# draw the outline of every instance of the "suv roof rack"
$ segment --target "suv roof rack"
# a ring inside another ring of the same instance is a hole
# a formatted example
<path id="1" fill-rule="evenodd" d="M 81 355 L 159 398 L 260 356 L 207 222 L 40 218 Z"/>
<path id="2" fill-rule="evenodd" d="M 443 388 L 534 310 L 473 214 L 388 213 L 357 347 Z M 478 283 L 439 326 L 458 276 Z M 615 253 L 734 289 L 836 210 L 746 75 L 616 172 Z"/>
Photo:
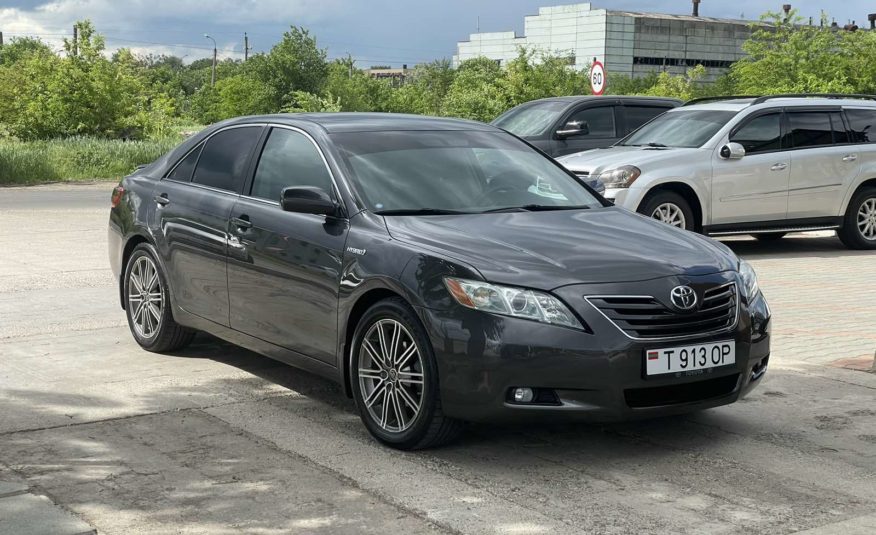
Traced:
<path id="1" fill-rule="evenodd" d="M 726 95 L 722 96 L 713 96 L 696 98 L 685 102 L 683 106 L 708 102 L 728 100 L 743 99 L 756 99 L 761 97 L 758 95 Z"/>
<path id="2" fill-rule="evenodd" d="M 779 94 L 762 96 L 755 99 L 752 103 L 752 105 L 760 104 L 771 99 L 784 98 L 816 98 L 839 99 L 853 99 L 872 100 L 876 101 L 876 95 L 858 94 L 823 93 L 790 93 L 788 94 Z"/>

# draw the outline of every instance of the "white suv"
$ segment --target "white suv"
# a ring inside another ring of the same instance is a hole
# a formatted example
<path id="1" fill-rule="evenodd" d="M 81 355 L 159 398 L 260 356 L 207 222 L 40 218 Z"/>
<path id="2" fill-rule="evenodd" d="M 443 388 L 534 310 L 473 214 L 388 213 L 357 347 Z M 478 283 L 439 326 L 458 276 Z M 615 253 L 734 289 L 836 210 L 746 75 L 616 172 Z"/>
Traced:
<path id="1" fill-rule="evenodd" d="M 557 160 L 580 177 L 597 178 L 606 186 L 605 196 L 622 206 L 679 227 L 710 235 L 751 234 L 760 239 L 777 239 L 790 232 L 833 229 L 849 248 L 876 249 L 876 96 L 844 95 L 778 95 L 761 97 L 723 97 L 696 100 L 662 114 L 610 148 L 591 150 L 562 157 Z"/>

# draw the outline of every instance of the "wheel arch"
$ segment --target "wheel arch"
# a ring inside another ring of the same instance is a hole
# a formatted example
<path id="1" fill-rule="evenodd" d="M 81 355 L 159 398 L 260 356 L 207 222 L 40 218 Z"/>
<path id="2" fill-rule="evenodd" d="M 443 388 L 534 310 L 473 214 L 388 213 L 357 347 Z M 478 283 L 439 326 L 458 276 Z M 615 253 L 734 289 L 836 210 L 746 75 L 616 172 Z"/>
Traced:
<path id="1" fill-rule="evenodd" d="M 851 201 L 860 191 L 866 188 L 876 188 L 876 177 L 872 178 L 866 179 L 859 183 L 854 189 L 850 188 L 843 202 L 839 215 L 843 216 L 846 212 Z"/>
<path id="2" fill-rule="evenodd" d="M 677 194 L 683 197 L 690 205 L 694 213 L 694 217 L 696 225 L 695 230 L 701 233 L 705 223 L 704 216 L 704 204 L 700 196 L 694 188 L 688 184 L 678 181 L 667 181 L 652 186 L 645 194 L 642 198 L 637 209 L 645 204 L 650 197 L 660 192 L 669 191 Z"/>
<path id="3" fill-rule="evenodd" d="M 346 397 L 352 397 L 352 387 L 350 382 L 351 348 L 354 334 L 360 320 L 367 310 L 377 303 L 385 299 L 397 297 L 409 302 L 404 295 L 390 288 L 381 286 L 369 289 L 357 297 L 347 316 L 346 322 L 342 334 L 343 343 L 341 347 L 342 359 L 342 383 Z"/>

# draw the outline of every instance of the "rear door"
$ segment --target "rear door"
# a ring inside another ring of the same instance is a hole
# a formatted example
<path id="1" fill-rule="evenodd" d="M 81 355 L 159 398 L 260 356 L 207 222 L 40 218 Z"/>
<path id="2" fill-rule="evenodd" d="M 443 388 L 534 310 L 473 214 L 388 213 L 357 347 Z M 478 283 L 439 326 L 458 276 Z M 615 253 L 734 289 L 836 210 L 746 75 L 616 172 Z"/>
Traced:
<path id="1" fill-rule="evenodd" d="M 605 103 L 597 102 L 592 102 L 576 107 L 559 122 L 556 131 L 583 128 L 586 133 L 567 137 L 557 136 L 555 132 L 550 133 L 552 147 L 551 154 L 556 157 L 592 149 L 610 146 L 620 138 L 618 119 L 616 115 L 617 104 L 615 100 L 606 100 Z"/>
<path id="2" fill-rule="evenodd" d="M 671 105 L 662 105 L 646 103 L 641 104 L 637 103 L 626 103 L 617 109 L 622 113 L 623 119 L 622 123 L 623 127 L 622 137 L 637 129 L 657 116 L 673 108 Z"/>
<path id="3" fill-rule="evenodd" d="M 316 186 L 339 199 L 330 170 L 315 141 L 303 131 L 286 127 L 272 127 L 260 154 L 248 192 L 237 201 L 233 209 L 231 222 L 232 244 L 229 250 L 228 277 L 231 307 L 231 327 L 252 336 L 335 365 L 338 329 L 337 308 L 344 247 L 349 226 L 346 219 L 283 211 L 279 204 L 281 190 L 294 186 Z"/>
<path id="4" fill-rule="evenodd" d="M 861 162 L 857 146 L 852 144 L 840 109 L 787 108 L 786 115 L 788 125 L 787 142 L 792 148 L 788 211 L 789 219 L 803 219 L 837 216 L 844 193 L 860 172 Z"/>
<path id="5" fill-rule="evenodd" d="M 247 166 L 262 126 L 239 126 L 220 130 L 187 154 L 156 187 L 151 202 L 155 204 L 152 228 L 155 234 L 177 305 L 191 313 L 225 326 L 229 326 L 229 306 L 226 269 L 227 231 L 229 216 L 243 183 Z"/>
<path id="6" fill-rule="evenodd" d="M 737 160 L 725 160 L 718 157 L 718 148 L 713 155 L 712 204 L 711 225 L 722 225 L 739 223 L 783 221 L 787 215 L 790 168 L 790 152 L 783 146 L 782 131 L 783 112 L 779 109 L 757 112 L 745 118 L 731 131 L 728 140 L 742 145 L 746 151 L 745 157 Z"/>

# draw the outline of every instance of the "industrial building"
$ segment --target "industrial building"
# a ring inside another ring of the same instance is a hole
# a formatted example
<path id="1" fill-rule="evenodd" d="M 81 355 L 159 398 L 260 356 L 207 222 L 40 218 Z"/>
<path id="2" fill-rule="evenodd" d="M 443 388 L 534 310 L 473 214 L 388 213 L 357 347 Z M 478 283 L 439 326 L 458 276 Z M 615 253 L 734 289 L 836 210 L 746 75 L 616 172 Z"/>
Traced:
<path id="1" fill-rule="evenodd" d="M 484 56 L 503 64 L 517 57 L 520 46 L 569 57 L 569 64 L 579 69 L 587 68 L 595 57 L 604 63 L 608 72 L 637 77 L 654 72 L 680 74 L 700 63 L 707 69 L 707 80 L 713 80 L 725 72 L 731 64 L 744 56 L 740 46 L 751 34 L 753 21 L 698 16 L 699 0 L 693 0 L 692 16 L 620 11 L 595 8 L 589 3 L 540 8 L 538 14 L 524 17 L 524 36 L 517 36 L 514 31 L 471 34 L 469 40 L 457 43 L 457 53 L 453 58 L 455 66 L 467 59 Z"/>

